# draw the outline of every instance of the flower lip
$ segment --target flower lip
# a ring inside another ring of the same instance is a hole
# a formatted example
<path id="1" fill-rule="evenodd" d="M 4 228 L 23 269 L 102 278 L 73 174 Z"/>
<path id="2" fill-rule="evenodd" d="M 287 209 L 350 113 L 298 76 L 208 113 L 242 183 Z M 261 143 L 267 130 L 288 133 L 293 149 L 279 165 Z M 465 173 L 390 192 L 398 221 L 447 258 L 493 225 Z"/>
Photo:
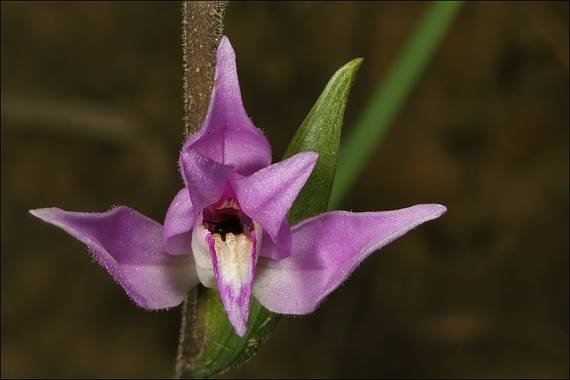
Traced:
<path id="1" fill-rule="evenodd" d="M 251 294 L 257 259 L 257 235 L 261 230 L 247 215 L 243 213 L 239 205 L 239 201 L 230 195 L 222 197 L 219 201 L 203 210 L 200 225 L 211 261 L 213 279 L 207 282 L 212 284 L 214 280 L 229 319 L 237 334 L 243 336 L 247 328 L 247 324 Z M 199 244 L 195 246 L 200 249 Z M 195 255 L 200 253 L 195 251 Z"/>

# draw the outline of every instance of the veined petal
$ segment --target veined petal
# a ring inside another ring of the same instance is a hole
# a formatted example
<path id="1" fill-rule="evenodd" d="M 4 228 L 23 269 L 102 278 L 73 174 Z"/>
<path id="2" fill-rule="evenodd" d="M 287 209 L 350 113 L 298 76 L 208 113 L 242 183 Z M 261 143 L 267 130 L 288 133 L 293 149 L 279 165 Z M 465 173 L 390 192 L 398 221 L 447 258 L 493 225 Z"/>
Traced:
<path id="1" fill-rule="evenodd" d="M 356 213 L 337 211 L 329 212 L 304 221 L 293 228 L 293 246 L 291 256 L 279 261 L 260 258 L 254 285 L 254 295 L 263 306 L 274 312 L 284 314 L 306 314 L 314 311 L 324 298 L 346 280 L 353 270 L 368 256 L 420 224 L 439 217 L 446 211 L 446 207 L 436 204 L 425 204 L 392 211 Z"/>
<path id="2" fill-rule="evenodd" d="M 249 237 L 244 234 L 235 235 L 229 232 L 223 240 L 218 234 L 209 234 L 207 240 L 210 250 L 218 291 L 227 315 L 230 322 L 239 336 L 244 336 L 246 332 L 252 286 L 257 258 L 255 236 Z"/>
<path id="3" fill-rule="evenodd" d="M 260 170 L 249 176 L 231 182 L 232 187 L 244 213 L 257 222 L 270 237 L 279 249 L 262 252 L 263 257 L 270 253 L 272 259 L 279 259 L 288 256 L 291 243 L 291 234 L 286 216 L 294 201 L 312 172 L 318 158 L 318 154 L 314 152 L 303 152 L 295 155 L 286 160 L 279 162 Z"/>
<path id="4" fill-rule="evenodd" d="M 189 195 L 194 211 L 194 217 L 197 218 L 199 213 L 206 207 L 216 202 L 222 197 L 227 183 L 232 173 L 232 167 L 217 162 L 201 154 L 197 151 L 192 149 L 187 151 L 183 151 L 180 156 L 180 165 L 183 178 L 186 184 Z"/>
<path id="5" fill-rule="evenodd" d="M 191 256 L 171 256 L 164 251 L 162 239 L 162 225 L 126 206 L 119 206 L 107 212 L 101 213 L 68 212 L 57 208 L 49 208 L 30 210 L 31 214 L 46 222 L 59 227 L 88 246 L 97 260 L 125 290 L 127 294 L 136 304 L 145 309 L 162 309 L 177 306 L 183 301 L 188 290 L 199 283 Z"/>
<path id="6" fill-rule="evenodd" d="M 229 320 L 237 334 L 242 336 L 246 333 L 252 287 L 259 250 L 262 238 L 262 230 L 255 222 L 252 230 L 237 234 L 230 232 L 222 235 L 208 231 L 202 224 L 204 216 L 200 215 L 194 227 L 192 241 L 192 248 L 198 274 L 201 284 L 209 288 L 217 288 Z"/>
<path id="7" fill-rule="evenodd" d="M 215 83 L 207 115 L 202 129 L 189 139 L 183 148 L 183 152 L 192 149 L 217 162 L 234 167 L 236 172 L 242 175 L 248 175 L 262 168 L 271 164 L 271 146 L 261 131 L 255 127 L 245 111 L 242 101 L 238 79 L 235 58 L 235 53 L 227 37 L 223 37 L 218 48 L 215 78 Z"/>
<path id="8" fill-rule="evenodd" d="M 192 253 L 191 245 L 192 233 L 192 229 L 194 225 L 195 215 L 189 193 L 187 188 L 182 188 L 177 194 L 171 203 L 166 214 L 164 223 L 163 236 L 165 250 L 169 253 L 175 255 L 188 255 Z"/>

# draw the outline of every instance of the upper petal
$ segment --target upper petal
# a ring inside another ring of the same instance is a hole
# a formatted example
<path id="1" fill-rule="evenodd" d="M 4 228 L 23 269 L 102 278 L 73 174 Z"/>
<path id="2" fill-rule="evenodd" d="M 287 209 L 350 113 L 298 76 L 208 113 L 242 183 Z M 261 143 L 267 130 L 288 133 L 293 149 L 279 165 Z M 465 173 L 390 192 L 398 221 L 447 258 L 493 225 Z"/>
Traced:
<path id="1" fill-rule="evenodd" d="M 164 222 L 163 237 L 165 249 L 168 253 L 175 255 L 183 255 L 192 253 L 191 245 L 192 235 L 192 229 L 194 225 L 195 217 L 194 211 L 188 190 L 183 187 L 177 194 L 169 206 Z"/>
<path id="2" fill-rule="evenodd" d="M 291 233 L 286 218 L 288 212 L 297 196 L 312 172 L 318 158 L 318 154 L 314 152 L 301 152 L 285 160 L 262 169 L 247 177 L 231 181 L 232 187 L 243 211 L 260 225 L 280 250 L 270 251 L 261 253 L 265 256 L 271 251 L 271 258 L 277 259 L 288 256 L 291 242 Z"/>
<path id="3" fill-rule="evenodd" d="M 302 222 L 293 228 L 293 246 L 291 256 L 280 261 L 260 258 L 254 285 L 254 295 L 264 307 L 274 312 L 284 314 L 306 314 L 312 312 L 326 296 L 339 286 L 366 257 L 420 224 L 438 217 L 446 211 L 446 207 L 436 204 L 425 204 L 393 211 L 354 213 L 339 211 L 329 212 Z"/>
<path id="4" fill-rule="evenodd" d="M 182 152 L 192 149 L 217 162 L 235 167 L 235 171 L 243 175 L 248 175 L 271 163 L 271 147 L 263 133 L 253 125 L 244 108 L 239 87 L 234 51 L 227 37 L 223 37 L 218 48 L 214 88 L 206 118 L 202 128 L 186 142 Z"/>
<path id="5" fill-rule="evenodd" d="M 187 291 L 198 283 L 191 256 L 171 256 L 164 251 L 162 240 L 162 225 L 126 206 L 119 206 L 107 212 L 101 213 L 68 212 L 57 208 L 49 208 L 30 210 L 31 214 L 46 222 L 59 227 L 88 246 L 98 261 L 125 290 L 129 297 L 140 306 L 146 309 L 161 309 L 177 306 L 184 300 Z"/>

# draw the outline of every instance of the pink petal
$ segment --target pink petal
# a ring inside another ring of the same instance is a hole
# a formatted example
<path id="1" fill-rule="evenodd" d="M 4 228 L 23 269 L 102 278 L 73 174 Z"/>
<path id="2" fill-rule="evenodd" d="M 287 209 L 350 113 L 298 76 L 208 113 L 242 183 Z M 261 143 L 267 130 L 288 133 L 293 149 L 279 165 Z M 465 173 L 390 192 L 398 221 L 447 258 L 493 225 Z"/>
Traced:
<path id="1" fill-rule="evenodd" d="M 243 234 L 235 235 L 229 232 L 223 241 L 219 234 L 208 234 L 206 239 L 208 244 L 218 291 L 228 318 L 237 334 L 242 337 L 246 334 L 252 285 L 256 266 L 256 248 L 257 242 L 254 234 L 250 237 Z"/>
<path id="2" fill-rule="evenodd" d="M 191 246 L 192 236 L 192 230 L 195 218 L 194 211 L 188 190 L 183 187 L 177 194 L 169 206 L 164 222 L 163 237 L 165 250 L 169 253 L 175 255 L 190 255 L 192 252 Z"/>
<path id="3" fill-rule="evenodd" d="M 318 159 L 318 154 L 314 152 L 303 152 L 295 155 L 286 160 L 277 163 L 260 170 L 249 176 L 231 182 L 233 188 L 243 212 L 259 224 L 280 250 L 262 252 L 264 256 L 270 252 L 274 259 L 282 258 L 288 255 L 291 242 L 291 234 L 286 216 L 294 201 L 309 177 Z"/>
<path id="4" fill-rule="evenodd" d="M 266 138 L 260 130 L 256 128 L 246 113 L 242 102 L 237 73 L 234 51 L 227 37 L 223 37 L 218 48 L 215 79 L 215 83 L 207 115 L 202 129 L 189 139 L 183 149 L 183 153 L 192 149 L 217 162 L 234 167 L 236 172 L 242 175 L 248 175 L 262 168 L 271 164 L 271 148 Z"/>
<path id="5" fill-rule="evenodd" d="M 354 213 L 339 211 L 328 212 L 302 222 L 293 228 L 293 246 L 291 256 L 279 261 L 260 258 L 254 285 L 254 295 L 263 306 L 274 312 L 284 314 L 306 314 L 314 311 L 324 298 L 346 280 L 362 261 L 371 254 L 417 226 L 442 215 L 446 210 L 444 206 L 433 204 L 424 204 L 393 211 Z"/>
<path id="6" fill-rule="evenodd" d="M 186 184 L 189 195 L 194 211 L 195 220 L 204 208 L 220 200 L 224 193 L 225 187 L 232 173 L 232 168 L 215 161 L 203 155 L 195 150 L 191 149 L 180 154 L 180 161 L 181 173 Z"/>
<path id="7" fill-rule="evenodd" d="M 101 213 L 68 212 L 57 208 L 49 208 L 30 210 L 31 214 L 46 222 L 59 227 L 88 246 L 97 260 L 125 290 L 127 294 L 136 304 L 145 309 L 162 309 L 177 306 L 183 301 L 188 290 L 198 283 L 193 261 L 191 256 L 171 256 L 164 251 L 162 241 L 162 226 L 158 223 L 134 210 L 124 206 L 119 206 L 107 212 Z"/>

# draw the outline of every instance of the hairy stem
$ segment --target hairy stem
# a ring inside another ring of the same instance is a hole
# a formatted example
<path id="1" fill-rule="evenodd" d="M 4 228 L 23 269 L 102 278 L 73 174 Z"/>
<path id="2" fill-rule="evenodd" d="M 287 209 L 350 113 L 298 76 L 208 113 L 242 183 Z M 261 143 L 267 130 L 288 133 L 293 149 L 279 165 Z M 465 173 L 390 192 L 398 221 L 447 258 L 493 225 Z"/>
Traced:
<path id="1" fill-rule="evenodd" d="M 227 5 L 227 1 L 182 1 L 182 32 L 183 66 L 184 76 L 183 80 L 184 108 L 185 114 L 184 118 L 185 132 L 186 136 L 198 130 L 201 126 L 207 111 L 214 79 L 217 46 L 223 32 L 223 21 L 224 11 Z"/>
<path id="2" fill-rule="evenodd" d="M 184 125 L 185 135 L 187 137 L 200 128 L 206 115 L 214 82 L 216 52 L 218 44 L 223 32 L 223 21 L 224 11 L 227 5 L 227 1 L 182 1 L 182 32 L 183 66 Z M 176 365 L 176 378 L 188 378 L 192 376 L 190 369 L 194 359 L 200 356 L 202 349 L 202 334 L 197 330 L 198 326 L 196 322 L 198 307 L 197 289 L 193 289 L 189 293 L 183 305 L 181 327 Z"/>

